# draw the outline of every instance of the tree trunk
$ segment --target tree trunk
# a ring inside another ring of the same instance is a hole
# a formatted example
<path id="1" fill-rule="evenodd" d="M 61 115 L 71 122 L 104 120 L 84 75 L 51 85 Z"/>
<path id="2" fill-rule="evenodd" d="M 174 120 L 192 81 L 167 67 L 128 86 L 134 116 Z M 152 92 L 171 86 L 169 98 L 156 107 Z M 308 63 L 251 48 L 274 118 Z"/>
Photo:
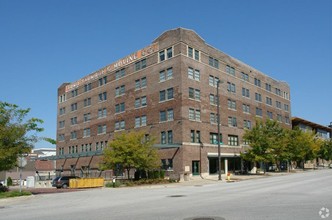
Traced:
<path id="1" fill-rule="evenodd" d="M 130 180 L 130 168 L 127 169 L 128 180 Z"/>

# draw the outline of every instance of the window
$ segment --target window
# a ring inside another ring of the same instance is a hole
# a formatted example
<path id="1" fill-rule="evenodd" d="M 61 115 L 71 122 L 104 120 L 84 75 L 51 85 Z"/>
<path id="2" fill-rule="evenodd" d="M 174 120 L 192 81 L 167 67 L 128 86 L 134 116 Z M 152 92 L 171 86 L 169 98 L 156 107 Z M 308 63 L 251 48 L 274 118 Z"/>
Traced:
<path id="1" fill-rule="evenodd" d="M 261 87 L 261 80 L 256 78 L 254 80 L 254 84 L 259 87 Z"/>
<path id="2" fill-rule="evenodd" d="M 241 72 L 241 76 L 244 81 L 249 81 L 249 75 L 243 72 Z"/>
<path id="3" fill-rule="evenodd" d="M 219 69 L 219 61 L 216 59 L 212 57 L 209 57 L 209 65 L 218 69 Z"/>
<path id="4" fill-rule="evenodd" d="M 215 77 L 211 75 L 209 77 L 209 85 L 215 87 L 217 87 L 217 83 L 219 82 L 219 78 L 217 77 Z"/>
<path id="5" fill-rule="evenodd" d="M 59 115 L 64 115 L 65 113 L 65 107 L 63 107 L 59 109 Z"/>
<path id="6" fill-rule="evenodd" d="M 250 106 L 246 104 L 244 104 L 242 105 L 243 109 L 243 113 L 247 113 L 250 114 Z"/>
<path id="7" fill-rule="evenodd" d="M 194 69 L 190 67 L 188 69 L 188 78 L 191 79 L 198 81 L 200 81 L 200 71 L 196 69 Z"/>
<path id="8" fill-rule="evenodd" d="M 285 111 L 289 111 L 289 105 L 288 104 L 284 104 L 284 109 Z"/>
<path id="9" fill-rule="evenodd" d="M 64 128 L 65 126 L 65 121 L 63 120 L 64 121 L 59 121 L 59 128 Z"/>
<path id="10" fill-rule="evenodd" d="M 171 159 L 162 159 L 161 162 L 162 166 L 161 169 L 166 170 L 173 170 L 173 160 Z"/>
<path id="11" fill-rule="evenodd" d="M 210 133 L 210 144 L 218 144 L 218 134 L 216 133 Z M 220 144 L 224 144 L 222 142 L 222 135 L 221 133 L 219 137 L 220 139 Z"/>
<path id="12" fill-rule="evenodd" d="M 71 97 L 74 97 L 78 95 L 78 89 L 74 89 L 76 90 L 72 90 L 71 93 Z"/>
<path id="13" fill-rule="evenodd" d="M 143 59 L 135 63 L 135 71 L 136 71 L 146 68 L 146 59 Z"/>
<path id="14" fill-rule="evenodd" d="M 200 137 L 200 131 L 191 130 L 191 143 L 200 143 L 201 142 Z"/>
<path id="15" fill-rule="evenodd" d="M 257 116 L 261 116 L 262 118 L 262 109 L 257 107 L 256 108 L 256 114 Z"/>
<path id="16" fill-rule="evenodd" d="M 281 102 L 280 101 L 276 101 L 276 107 L 280 109 L 281 109 Z"/>
<path id="17" fill-rule="evenodd" d="M 286 124 L 290 124 L 290 119 L 287 115 L 285 118 L 285 122 Z"/>
<path id="18" fill-rule="evenodd" d="M 268 97 L 266 97 L 266 104 L 271 105 L 272 105 L 272 99 Z"/>
<path id="19" fill-rule="evenodd" d="M 262 97 L 260 93 L 255 93 L 255 100 L 259 102 L 262 102 Z"/>
<path id="20" fill-rule="evenodd" d="M 120 113 L 125 111 L 125 103 L 119 103 L 121 104 L 116 104 L 115 107 L 115 113 Z"/>
<path id="21" fill-rule="evenodd" d="M 66 101 L 66 94 L 62 94 L 64 95 L 60 95 L 58 98 L 58 102 L 61 103 L 65 101 Z"/>
<path id="22" fill-rule="evenodd" d="M 135 108 L 138 108 L 147 106 L 146 96 L 144 96 L 140 98 L 136 98 L 135 101 Z"/>
<path id="23" fill-rule="evenodd" d="M 227 81 L 228 86 L 227 89 L 229 92 L 236 93 L 236 87 L 234 83 L 228 82 Z"/>
<path id="24" fill-rule="evenodd" d="M 218 97 L 216 95 L 212 94 L 209 95 L 210 103 L 212 105 L 217 105 L 218 103 Z"/>
<path id="25" fill-rule="evenodd" d="M 273 119 L 273 113 L 271 111 L 267 111 L 267 116 L 269 119 Z"/>
<path id="26" fill-rule="evenodd" d="M 244 128 L 249 129 L 251 129 L 251 121 L 249 120 L 244 120 Z"/>
<path id="27" fill-rule="evenodd" d="M 266 83 L 266 90 L 271 92 L 271 84 Z"/>
<path id="28" fill-rule="evenodd" d="M 85 122 L 87 122 L 91 120 L 91 114 L 90 113 L 86 113 L 83 115 L 84 121 Z"/>
<path id="29" fill-rule="evenodd" d="M 236 101 L 229 99 L 228 100 L 228 109 L 236 110 Z"/>
<path id="30" fill-rule="evenodd" d="M 123 86 L 116 87 L 116 96 L 119 96 L 124 94 L 125 92 L 125 85 L 121 85 Z"/>
<path id="31" fill-rule="evenodd" d="M 71 132 L 71 139 L 77 139 L 77 133 L 78 132 L 75 131 Z"/>
<path id="32" fill-rule="evenodd" d="M 169 110 L 161 111 L 160 112 L 160 122 L 171 121 L 175 120 L 174 119 L 174 113 L 173 109 L 167 109 Z"/>
<path id="33" fill-rule="evenodd" d="M 98 81 L 98 85 L 101 86 L 107 83 L 107 76 L 104 77 L 99 79 Z"/>
<path id="34" fill-rule="evenodd" d="M 232 135 L 228 135 L 228 145 L 231 146 L 238 146 L 238 136 Z"/>
<path id="35" fill-rule="evenodd" d="M 173 143 L 173 134 L 172 130 L 168 130 L 167 132 L 163 131 L 161 133 L 161 144 L 164 144 L 169 143 L 169 144 Z"/>
<path id="36" fill-rule="evenodd" d="M 91 98 L 88 98 L 84 99 L 84 107 L 90 106 L 91 104 Z"/>
<path id="37" fill-rule="evenodd" d="M 77 124 L 77 117 L 73 117 L 72 119 L 71 117 L 71 125 L 73 125 Z"/>
<path id="38" fill-rule="evenodd" d="M 106 125 L 105 124 L 103 125 L 98 125 L 97 134 L 105 134 L 106 132 Z"/>
<path id="39" fill-rule="evenodd" d="M 163 50 L 159 52 L 159 61 L 161 62 L 165 60 L 165 51 Z"/>
<path id="40" fill-rule="evenodd" d="M 187 50 L 188 57 L 194 58 L 193 57 L 193 48 L 189 47 L 188 48 L 188 52 Z"/>
<path id="41" fill-rule="evenodd" d="M 173 78 L 173 69 L 171 68 L 166 69 L 168 70 L 164 70 L 160 71 L 159 75 L 159 79 L 161 83 L 162 82 L 170 79 Z"/>
<path id="42" fill-rule="evenodd" d="M 124 130 L 125 128 L 125 121 L 123 120 L 121 121 L 116 121 L 115 124 L 115 130 Z"/>
<path id="43" fill-rule="evenodd" d="M 147 118 L 145 115 L 140 117 L 135 117 L 135 128 L 139 127 L 146 126 L 147 122 Z"/>
<path id="44" fill-rule="evenodd" d="M 195 55 L 195 60 L 199 61 L 200 59 L 200 52 L 199 51 L 195 49 L 194 51 Z"/>
<path id="45" fill-rule="evenodd" d="M 231 127 L 237 127 L 237 121 L 236 117 L 228 117 L 228 126 Z"/>
<path id="46" fill-rule="evenodd" d="M 99 96 L 99 101 L 101 102 L 102 101 L 106 101 L 107 99 L 107 92 L 102 92 L 104 93 L 100 93 Z"/>
<path id="47" fill-rule="evenodd" d="M 125 69 L 124 68 L 120 70 L 117 70 L 115 74 L 115 78 L 116 80 L 121 78 L 125 76 Z"/>
<path id="48" fill-rule="evenodd" d="M 76 111 L 77 109 L 77 103 L 73 103 L 72 105 L 71 103 L 71 111 Z"/>
<path id="49" fill-rule="evenodd" d="M 90 83 L 86 84 L 84 86 L 84 92 L 90 91 L 92 88 L 92 84 Z"/>
<path id="50" fill-rule="evenodd" d="M 172 130 L 168 130 L 170 131 L 167 131 L 167 135 L 168 143 L 173 143 L 173 134 Z"/>
<path id="51" fill-rule="evenodd" d="M 189 120 L 197 121 L 201 121 L 200 114 L 200 110 L 196 109 L 189 108 Z"/>
<path id="52" fill-rule="evenodd" d="M 243 88 L 242 89 L 242 96 L 245 97 L 249 98 L 250 96 L 250 94 L 249 89 Z"/>
<path id="53" fill-rule="evenodd" d="M 231 75 L 235 76 L 235 68 L 228 65 L 226 65 L 226 72 Z"/>
<path id="54" fill-rule="evenodd" d="M 275 88 L 275 94 L 281 96 L 281 90 L 279 88 Z"/>
<path id="55" fill-rule="evenodd" d="M 167 51 L 167 59 L 174 57 L 173 56 L 173 48 L 171 47 L 172 48 L 168 48 Z"/>
<path id="56" fill-rule="evenodd" d="M 278 114 L 277 115 L 277 121 L 282 122 L 282 115 Z"/>
<path id="57" fill-rule="evenodd" d="M 213 124 L 217 124 L 217 119 L 218 121 L 217 117 L 217 114 L 213 113 L 210 113 L 210 123 Z"/>
<path id="58" fill-rule="evenodd" d="M 83 137 L 90 137 L 90 128 L 85 128 L 83 131 Z"/>
<path id="59" fill-rule="evenodd" d="M 192 88 L 189 88 L 189 98 L 197 100 L 200 100 L 200 90 Z"/>
<path id="60" fill-rule="evenodd" d="M 65 135 L 63 134 L 59 134 L 58 139 L 60 141 L 64 141 L 65 139 Z"/>
<path id="61" fill-rule="evenodd" d="M 171 99 L 173 99 L 173 94 L 174 96 L 173 92 L 173 88 L 168 88 L 170 89 L 160 91 L 160 101 L 165 101 Z"/>
<path id="62" fill-rule="evenodd" d="M 142 89 L 140 88 L 145 88 L 147 85 L 147 81 L 146 77 L 144 77 L 135 81 L 135 90 Z"/>
<path id="63" fill-rule="evenodd" d="M 107 109 L 105 108 L 101 109 L 98 109 L 98 118 L 102 118 L 107 116 Z"/>

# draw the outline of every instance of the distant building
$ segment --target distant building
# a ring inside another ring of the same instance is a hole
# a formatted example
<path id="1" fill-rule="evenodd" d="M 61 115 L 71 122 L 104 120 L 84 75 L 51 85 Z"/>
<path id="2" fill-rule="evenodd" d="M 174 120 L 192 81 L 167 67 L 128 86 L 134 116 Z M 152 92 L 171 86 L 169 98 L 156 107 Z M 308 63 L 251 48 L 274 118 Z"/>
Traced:
<path id="1" fill-rule="evenodd" d="M 278 120 L 285 127 L 291 129 L 291 114 L 290 89 L 288 84 L 273 78 L 207 44 L 195 31 L 180 28 L 165 32 L 153 41 L 152 44 L 72 83 L 64 83 L 58 88 L 57 141 L 57 171 L 79 175 L 97 176 L 101 173 L 98 169 L 101 158 L 102 151 L 118 132 L 143 131 L 158 138 L 155 147 L 159 149 L 163 169 L 177 173 L 188 173 L 192 175 L 209 175 L 218 173 L 217 142 L 218 138 L 217 127 L 217 83 L 220 79 L 220 90 L 221 141 L 222 172 L 242 170 L 243 164 L 239 156 L 247 146 L 242 137 L 245 129 L 251 129 L 255 123 L 255 118 Z"/>
<path id="2" fill-rule="evenodd" d="M 313 131 L 319 137 L 326 140 L 330 138 L 331 138 L 331 130 L 332 128 L 309 121 L 298 117 L 292 117 L 292 126 L 293 128 L 298 127 L 302 130 L 305 131 Z M 316 158 L 318 159 L 312 161 L 308 161 L 304 164 L 304 168 L 316 168 L 318 164 L 318 166 L 329 166 L 327 165 L 331 162 L 323 160 L 319 158 Z"/>
<path id="3" fill-rule="evenodd" d="M 25 157 L 26 162 L 27 161 L 26 165 L 22 169 L 22 180 L 25 180 L 28 176 L 32 176 L 36 177 L 36 180 L 50 180 L 56 176 L 55 167 L 56 169 L 56 162 L 53 160 L 47 160 L 42 157 L 56 156 L 56 149 L 48 148 L 41 148 L 39 149 L 33 149 L 29 155 Z M 9 176 L 14 180 L 16 184 L 20 177 L 20 170 L 18 166 L 10 170 L 0 172 L 0 181 L 5 182 Z"/>

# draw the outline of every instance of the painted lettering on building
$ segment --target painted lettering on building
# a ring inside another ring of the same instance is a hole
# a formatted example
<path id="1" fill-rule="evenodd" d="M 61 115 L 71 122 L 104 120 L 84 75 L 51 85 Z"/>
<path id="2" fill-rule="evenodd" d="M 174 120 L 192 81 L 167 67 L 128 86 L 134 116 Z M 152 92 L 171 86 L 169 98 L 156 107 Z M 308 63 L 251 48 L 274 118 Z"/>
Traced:
<path id="1" fill-rule="evenodd" d="M 66 92 L 67 92 L 81 85 L 97 79 L 106 74 L 107 73 L 127 65 L 132 63 L 134 62 L 159 50 L 159 45 L 157 42 L 146 47 L 127 56 L 91 74 L 81 79 L 66 86 Z"/>

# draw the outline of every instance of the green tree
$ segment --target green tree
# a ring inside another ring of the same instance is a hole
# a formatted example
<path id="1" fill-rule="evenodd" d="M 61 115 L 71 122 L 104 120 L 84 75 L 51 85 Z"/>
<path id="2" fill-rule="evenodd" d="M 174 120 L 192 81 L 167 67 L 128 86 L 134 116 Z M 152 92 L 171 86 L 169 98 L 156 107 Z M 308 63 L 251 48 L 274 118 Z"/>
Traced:
<path id="1" fill-rule="evenodd" d="M 37 135 L 36 137 L 37 132 L 43 131 L 43 128 L 38 127 L 40 126 L 38 125 L 44 122 L 40 119 L 34 118 L 26 119 L 27 116 L 31 109 L 20 109 L 17 105 L 4 102 L 0 102 L 0 171 L 8 170 L 16 166 L 18 157 L 25 153 L 30 153 L 33 146 L 38 140 Z"/>
<path id="2" fill-rule="evenodd" d="M 160 167 L 160 160 L 156 150 L 153 146 L 154 142 L 154 139 L 146 139 L 144 133 L 136 132 L 129 133 L 123 133 L 115 137 L 115 138 L 104 151 L 103 154 L 104 154 L 103 159 L 101 166 L 102 169 L 116 169 L 116 166 L 119 165 L 128 171 L 128 179 L 131 169 L 141 170 L 145 170 L 154 169 Z"/>
<path id="3" fill-rule="evenodd" d="M 290 159 L 293 161 L 301 162 L 305 163 L 305 161 L 312 160 L 318 157 L 318 154 L 323 143 L 321 139 L 317 137 L 315 133 L 312 131 L 303 131 L 297 127 L 290 131 L 290 132 L 288 136 L 288 146 L 291 157 Z"/>
<path id="4" fill-rule="evenodd" d="M 276 163 L 279 168 L 280 162 L 284 160 L 288 157 L 287 152 L 286 141 L 285 137 L 286 133 L 285 129 L 281 127 L 279 122 L 270 120 L 267 120 L 264 122 L 258 119 L 255 126 L 250 130 L 246 130 L 245 134 L 244 134 L 243 138 L 250 143 L 250 147 L 246 153 L 242 154 L 242 158 L 249 161 L 256 162 L 263 162 L 265 165 L 269 162 Z"/>
<path id="5" fill-rule="evenodd" d="M 327 140 L 323 141 L 323 142 L 320 149 L 318 153 L 319 158 L 320 158 L 327 161 L 332 160 L 332 139 Z"/>

